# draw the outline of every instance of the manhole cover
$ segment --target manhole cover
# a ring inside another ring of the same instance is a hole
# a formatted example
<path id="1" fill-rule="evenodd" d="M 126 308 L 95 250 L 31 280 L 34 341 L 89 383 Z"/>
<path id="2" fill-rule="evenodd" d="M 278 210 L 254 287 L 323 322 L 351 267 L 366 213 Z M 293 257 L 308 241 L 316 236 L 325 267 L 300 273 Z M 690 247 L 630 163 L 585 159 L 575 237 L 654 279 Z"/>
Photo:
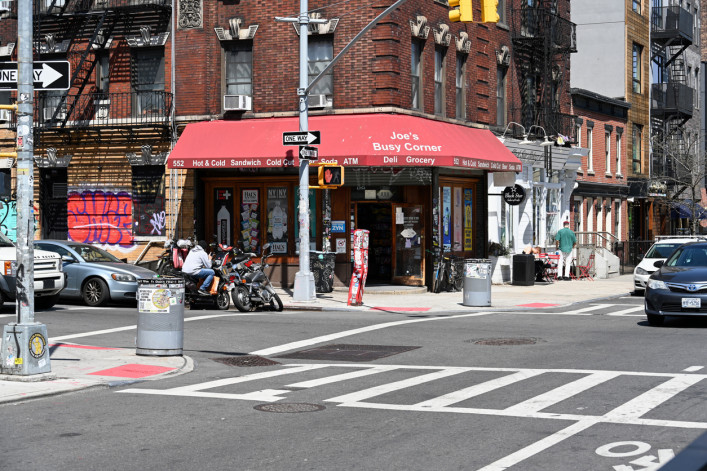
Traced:
<path id="1" fill-rule="evenodd" d="M 266 358 L 255 355 L 241 355 L 243 356 L 211 358 L 212 360 L 218 362 L 231 366 L 245 367 L 264 366 L 278 365 L 280 363 Z"/>
<path id="2" fill-rule="evenodd" d="M 474 339 L 466 341 L 477 345 L 498 346 L 504 346 L 527 345 L 532 345 L 542 341 L 537 338 L 488 338 L 486 339 Z"/>
<path id="3" fill-rule="evenodd" d="M 334 344 L 290 353 L 278 356 L 276 358 L 315 360 L 338 361 L 361 362 L 370 361 L 394 355 L 419 348 L 418 346 L 396 346 L 374 345 L 358 345 Z"/>
<path id="4" fill-rule="evenodd" d="M 314 412 L 324 410 L 325 406 L 309 403 L 268 403 L 254 406 L 254 409 L 265 412 L 282 413 L 291 413 Z"/>

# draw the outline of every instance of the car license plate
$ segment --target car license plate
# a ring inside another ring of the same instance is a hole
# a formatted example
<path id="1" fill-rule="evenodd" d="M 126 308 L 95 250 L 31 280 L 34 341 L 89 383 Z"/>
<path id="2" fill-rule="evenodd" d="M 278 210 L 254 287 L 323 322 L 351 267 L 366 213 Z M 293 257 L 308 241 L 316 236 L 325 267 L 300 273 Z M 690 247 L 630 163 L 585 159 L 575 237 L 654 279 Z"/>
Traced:
<path id="1" fill-rule="evenodd" d="M 701 298 L 682 298 L 682 307 L 685 308 L 701 308 Z"/>
<path id="2" fill-rule="evenodd" d="M 45 280 L 43 281 L 43 285 L 44 289 L 54 288 L 55 286 L 55 280 L 51 279 L 49 280 Z"/>

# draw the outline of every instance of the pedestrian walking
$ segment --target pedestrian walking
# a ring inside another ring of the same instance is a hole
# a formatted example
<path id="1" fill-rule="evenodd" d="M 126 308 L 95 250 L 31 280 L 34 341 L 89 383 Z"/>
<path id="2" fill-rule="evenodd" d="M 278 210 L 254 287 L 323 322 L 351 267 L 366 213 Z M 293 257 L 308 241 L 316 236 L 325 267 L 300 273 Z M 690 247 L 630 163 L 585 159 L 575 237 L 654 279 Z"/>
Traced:
<path id="1" fill-rule="evenodd" d="M 569 227 L 569 221 L 565 221 L 563 224 L 563 229 L 558 231 L 555 238 L 556 246 L 559 250 L 558 273 L 562 280 L 570 280 L 569 273 L 571 264 L 574 259 L 573 251 L 576 246 L 577 239 L 574 232 Z"/>

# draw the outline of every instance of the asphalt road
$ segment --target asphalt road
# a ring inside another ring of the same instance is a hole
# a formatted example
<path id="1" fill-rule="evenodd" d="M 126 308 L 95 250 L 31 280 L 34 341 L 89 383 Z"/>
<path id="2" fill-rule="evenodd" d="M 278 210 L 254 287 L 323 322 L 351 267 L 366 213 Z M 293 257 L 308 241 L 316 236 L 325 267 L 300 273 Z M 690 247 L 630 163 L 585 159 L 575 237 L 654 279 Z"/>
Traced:
<path id="1" fill-rule="evenodd" d="M 1 406 L 4 432 L 0 439 L 3 470 L 53 469 L 286 470 L 610 470 L 623 471 L 656 469 L 707 430 L 707 353 L 704 347 L 705 321 L 669 320 L 663 328 L 649 327 L 642 312 L 642 297 L 626 297 L 566 308 L 519 312 L 425 314 L 377 312 L 297 312 L 240 314 L 232 311 L 186 311 L 184 354 L 195 359 L 195 371 L 184 375 Z M 71 337 L 65 340 L 88 345 L 133 348 L 135 336 L 136 308 L 128 306 L 95 309 L 63 305 L 50 312 L 37 313 L 37 320 L 46 324 L 50 337 Z M 292 353 L 333 345 L 345 345 L 297 355 Z M 268 366 L 239 366 L 268 361 L 276 363 Z"/>

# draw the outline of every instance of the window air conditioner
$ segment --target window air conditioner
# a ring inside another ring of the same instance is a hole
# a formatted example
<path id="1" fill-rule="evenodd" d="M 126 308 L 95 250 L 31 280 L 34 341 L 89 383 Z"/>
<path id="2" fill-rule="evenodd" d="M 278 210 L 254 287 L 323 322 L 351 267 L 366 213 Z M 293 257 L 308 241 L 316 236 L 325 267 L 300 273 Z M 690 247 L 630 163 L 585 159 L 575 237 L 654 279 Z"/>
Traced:
<path id="1" fill-rule="evenodd" d="M 252 97 L 247 95 L 224 95 L 224 111 L 250 111 L 252 108 Z"/>
<path id="2" fill-rule="evenodd" d="M 57 107 L 45 107 L 43 110 L 44 121 L 50 121 L 52 118 Z M 64 120 L 66 117 L 66 110 L 62 107 L 57 114 L 56 117 L 57 120 Z"/>
<path id="3" fill-rule="evenodd" d="M 0 109 L 0 122 L 6 122 L 11 120 L 11 111 L 6 109 Z"/>
<path id="4" fill-rule="evenodd" d="M 0 0 L 0 13 L 10 12 L 11 8 L 11 0 Z"/>
<path id="5" fill-rule="evenodd" d="M 308 102 L 309 108 L 322 108 L 327 106 L 327 96 L 322 94 L 323 95 L 310 95 L 308 98 Z"/>

